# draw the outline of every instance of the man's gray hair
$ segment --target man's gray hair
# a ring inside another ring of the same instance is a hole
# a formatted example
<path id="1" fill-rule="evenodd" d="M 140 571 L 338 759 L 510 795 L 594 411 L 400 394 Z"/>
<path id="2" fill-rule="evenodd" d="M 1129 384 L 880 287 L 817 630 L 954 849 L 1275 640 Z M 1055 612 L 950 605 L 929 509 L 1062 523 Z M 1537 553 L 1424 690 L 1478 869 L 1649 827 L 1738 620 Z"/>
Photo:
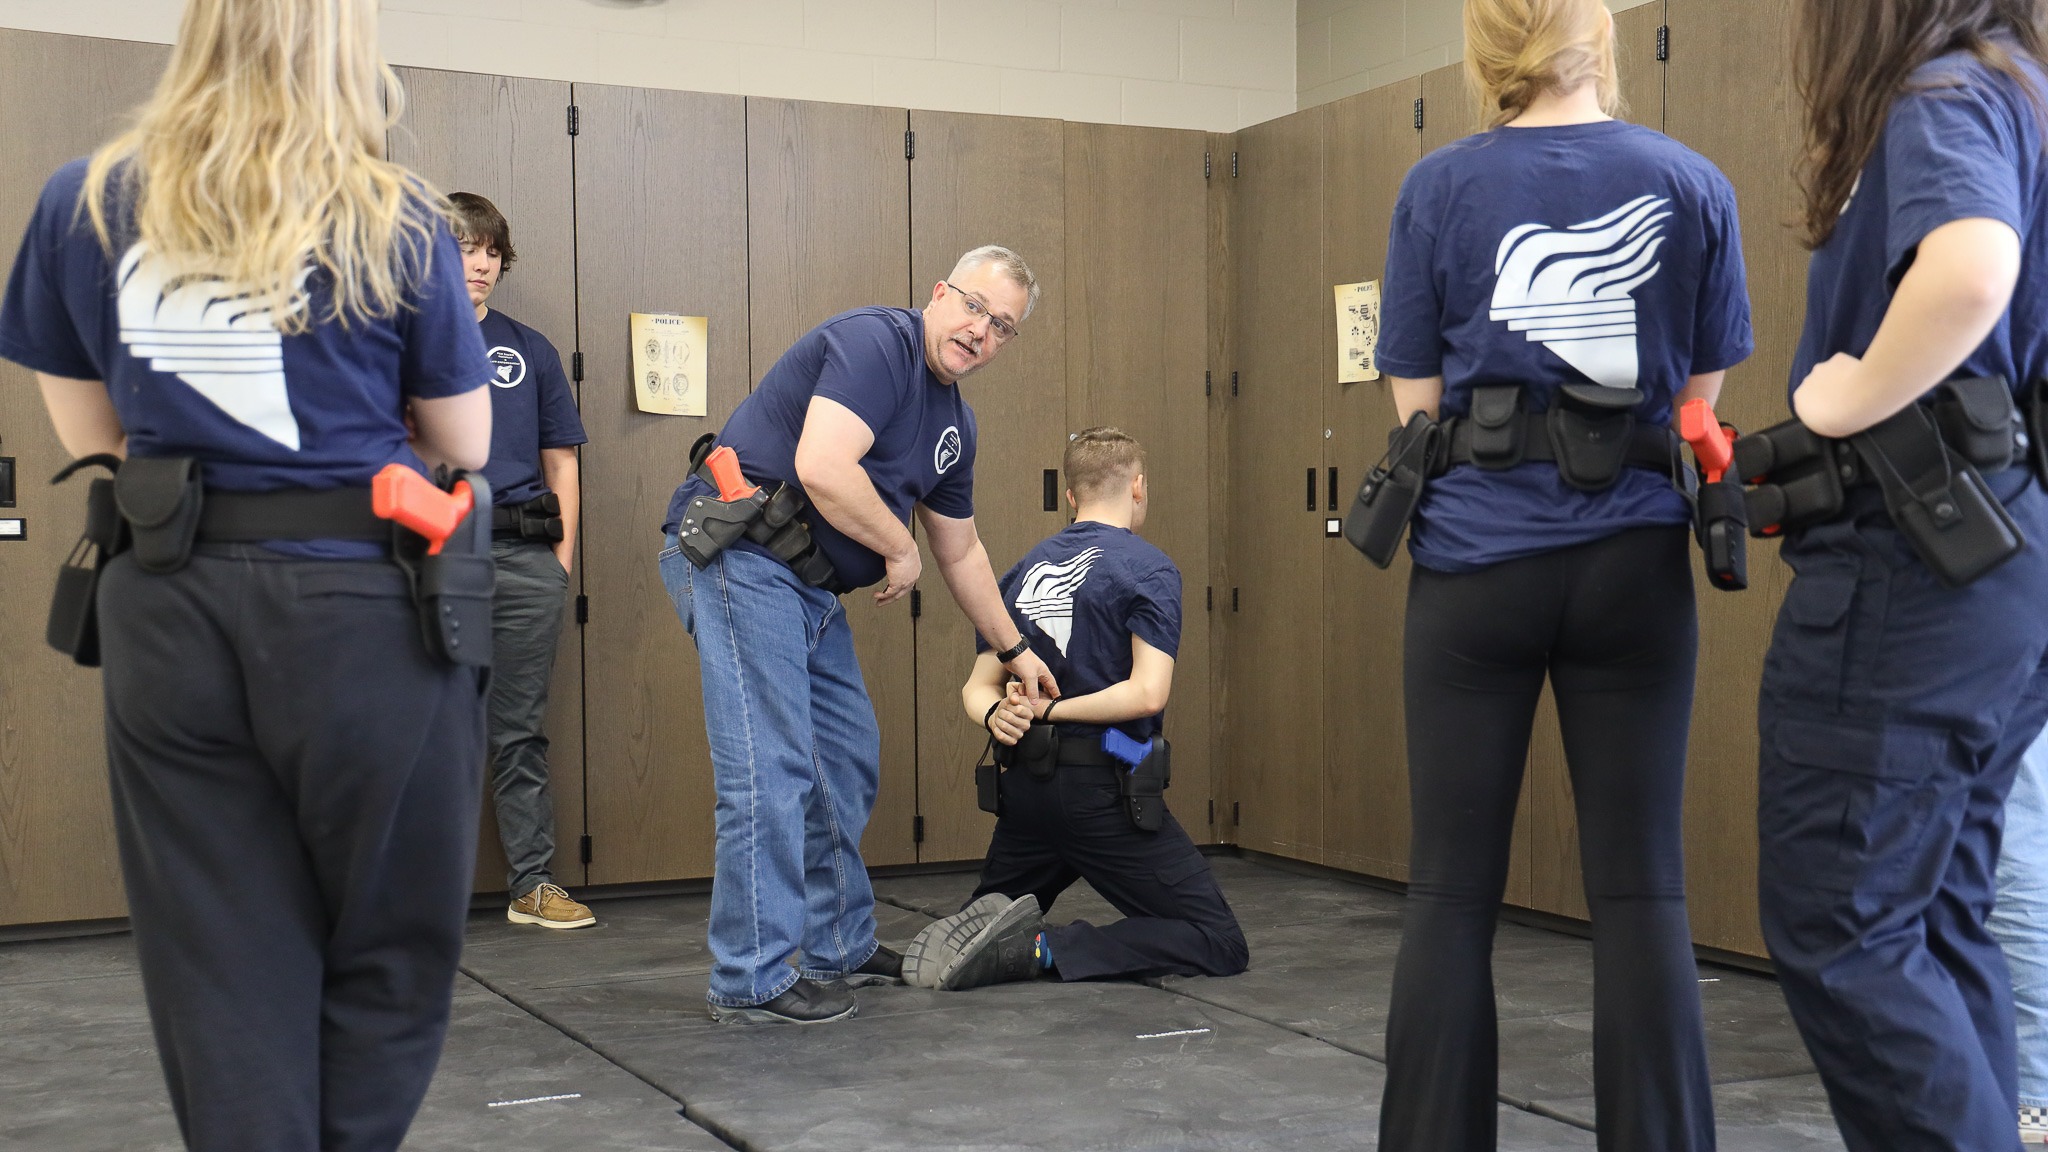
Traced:
<path id="1" fill-rule="evenodd" d="M 1018 318 L 1020 323 L 1030 315 L 1040 297 L 1040 288 L 1035 275 L 1022 257 L 1012 250 L 999 245 L 984 245 L 961 255 L 948 279 L 962 277 L 967 272 L 984 264 L 995 263 L 1013 282 L 1027 290 L 1027 301 L 1023 316 Z"/>

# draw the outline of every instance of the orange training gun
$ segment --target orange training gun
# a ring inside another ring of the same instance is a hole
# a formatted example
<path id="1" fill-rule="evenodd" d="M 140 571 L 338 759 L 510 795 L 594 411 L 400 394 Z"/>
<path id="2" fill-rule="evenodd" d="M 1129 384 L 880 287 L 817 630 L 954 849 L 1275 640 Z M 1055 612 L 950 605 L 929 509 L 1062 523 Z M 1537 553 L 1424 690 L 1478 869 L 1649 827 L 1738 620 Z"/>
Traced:
<path id="1" fill-rule="evenodd" d="M 718 486 L 720 500 L 729 503 L 741 501 L 753 495 L 759 489 L 745 482 L 736 453 L 730 446 L 721 446 L 711 452 L 704 462 L 704 466 Z"/>
<path id="2" fill-rule="evenodd" d="M 1706 399 L 1697 398 L 1687 401 L 1680 409 L 1679 434 L 1692 448 L 1708 483 L 1716 483 L 1722 480 L 1732 465 L 1734 437 L 1718 420 Z"/>
<path id="3" fill-rule="evenodd" d="M 458 484 L 453 492 L 443 491 L 413 469 L 397 463 L 386 465 L 372 480 L 373 511 L 378 517 L 394 521 L 428 540 L 427 555 L 438 555 L 449 538 L 473 509 L 474 497 L 469 484 Z"/>

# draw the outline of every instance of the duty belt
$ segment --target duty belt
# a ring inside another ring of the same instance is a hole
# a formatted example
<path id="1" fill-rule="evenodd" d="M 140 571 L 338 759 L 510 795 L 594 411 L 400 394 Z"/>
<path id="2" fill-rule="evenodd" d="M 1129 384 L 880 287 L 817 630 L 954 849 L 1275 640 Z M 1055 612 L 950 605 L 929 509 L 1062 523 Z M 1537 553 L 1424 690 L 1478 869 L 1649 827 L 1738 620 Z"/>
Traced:
<path id="1" fill-rule="evenodd" d="M 1677 436 L 1668 426 L 1637 426 L 1630 432 L 1623 462 L 1628 466 L 1670 474 L 1677 458 Z M 1445 422 L 1446 434 L 1431 475 L 1441 475 L 1451 467 L 1465 465 L 1501 467 L 1474 453 L 1473 443 L 1477 429 L 1468 418 L 1454 417 Z M 1518 418 L 1523 424 L 1521 452 L 1515 463 L 1536 462 L 1555 463 L 1558 457 L 1548 434 L 1546 413 L 1519 413 Z"/>
<path id="2" fill-rule="evenodd" d="M 277 540 L 343 540 L 391 542 L 392 523 L 374 515 L 370 490 L 350 488 L 321 490 L 295 489 L 259 493 L 237 492 L 206 488 L 196 533 L 197 539 L 210 542 L 249 543 Z"/>

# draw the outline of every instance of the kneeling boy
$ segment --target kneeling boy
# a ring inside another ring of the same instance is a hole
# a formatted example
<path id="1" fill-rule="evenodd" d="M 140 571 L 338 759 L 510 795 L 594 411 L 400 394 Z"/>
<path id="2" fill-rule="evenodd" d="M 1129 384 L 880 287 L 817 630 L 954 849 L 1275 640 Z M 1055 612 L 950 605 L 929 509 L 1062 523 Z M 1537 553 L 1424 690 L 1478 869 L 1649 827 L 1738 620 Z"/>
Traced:
<path id="1" fill-rule="evenodd" d="M 1181 574 L 1166 555 L 1134 533 L 1144 522 L 1147 497 L 1143 451 L 1131 436 L 1112 428 L 1096 428 L 1071 439 L 1063 466 L 1077 522 L 1030 551 L 999 583 L 1012 619 L 1068 695 L 1033 706 L 984 644 L 962 696 L 966 712 L 1005 747 L 1034 746 L 1046 750 L 1037 773 L 1018 763 L 998 776 L 998 820 L 976 896 L 961 912 L 930 925 L 904 954 L 905 983 L 953 991 L 1045 974 L 1069 981 L 1164 974 L 1232 976 L 1247 968 L 1248 945 L 1206 861 L 1171 813 L 1157 807 L 1139 820 L 1125 791 L 1134 751 L 1159 738 L 1181 624 Z M 1115 923 L 1045 927 L 1041 915 L 1075 879 L 1085 879 L 1126 917 Z"/>

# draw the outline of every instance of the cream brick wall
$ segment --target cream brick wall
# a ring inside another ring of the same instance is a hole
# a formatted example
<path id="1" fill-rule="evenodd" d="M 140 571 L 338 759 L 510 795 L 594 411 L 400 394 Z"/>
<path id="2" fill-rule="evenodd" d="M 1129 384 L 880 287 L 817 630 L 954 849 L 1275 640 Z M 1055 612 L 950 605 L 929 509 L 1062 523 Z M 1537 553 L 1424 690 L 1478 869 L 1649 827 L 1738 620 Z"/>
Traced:
<path id="1" fill-rule="evenodd" d="M 392 63 L 603 83 L 1223 131 L 1283 115 L 1296 109 L 1297 0 L 767 0 L 383 0 L 383 42 Z M 170 42 L 183 4 L 176 0 L 0 0 L 0 27 Z"/>
<path id="2" fill-rule="evenodd" d="M 1461 60 L 1463 0 L 1300 0 L 1298 5 L 1297 56 L 1298 107 L 1306 108 L 1408 78 Z M 1611 11 L 1622 11 L 1658 0 L 1606 0 Z"/>

